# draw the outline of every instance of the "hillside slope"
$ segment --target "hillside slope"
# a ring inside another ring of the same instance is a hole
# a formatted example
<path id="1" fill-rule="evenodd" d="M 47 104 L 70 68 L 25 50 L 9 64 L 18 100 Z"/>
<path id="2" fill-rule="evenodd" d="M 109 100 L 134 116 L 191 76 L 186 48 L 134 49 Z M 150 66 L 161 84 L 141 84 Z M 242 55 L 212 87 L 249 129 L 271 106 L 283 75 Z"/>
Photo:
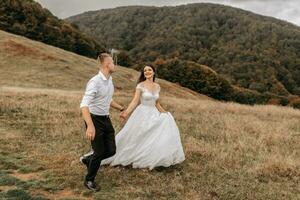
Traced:
<path id="1" fill-rule="evenodd" d="M 38 42 L 19 36 L 0 31 L 0 58 L 0 86 L 7 86 L 31 87 L 40 88 L 52 88 L 68 90 L 80 90 L 84 89 L 88 80 L 99 71 L 97 60 L 89 59 L 89 58 L 65 51 L 61 49 Z M 119 90 L 129 91 L 133 92 L 136 84 L 137 78 L 140 73 L 135 70 L 126 68 L 119 66 L 117 72 L 113 75 L 115 87 Z M 210 98 L 178 85 L 163 80 L 157 79 L 166 95 L 180 97 L 185 97 L 195 99 L 199 98 L 210 99 Z"/>

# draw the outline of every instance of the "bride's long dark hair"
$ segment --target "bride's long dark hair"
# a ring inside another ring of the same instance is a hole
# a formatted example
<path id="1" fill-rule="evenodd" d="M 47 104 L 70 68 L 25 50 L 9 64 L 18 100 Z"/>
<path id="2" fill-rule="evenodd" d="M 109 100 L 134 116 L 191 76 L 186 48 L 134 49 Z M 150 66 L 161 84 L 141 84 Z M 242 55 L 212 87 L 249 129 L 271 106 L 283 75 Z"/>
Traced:
<path id="1" fill-rule="evenodd" d="M 144 75 L 144 70 L 146 66 L 147 68 L 147 66 L 152 68 L 152 69 L 154 73 L 153 78 L 153 82 L 155 82 L 156 72 L 156 70 L 153 65 L 149 64 L 145 65 L 144 66 L 141 70 L 141 72 L 139 78 L 137 82 L 137 84 L 146 80 L 146 77 Z"/>

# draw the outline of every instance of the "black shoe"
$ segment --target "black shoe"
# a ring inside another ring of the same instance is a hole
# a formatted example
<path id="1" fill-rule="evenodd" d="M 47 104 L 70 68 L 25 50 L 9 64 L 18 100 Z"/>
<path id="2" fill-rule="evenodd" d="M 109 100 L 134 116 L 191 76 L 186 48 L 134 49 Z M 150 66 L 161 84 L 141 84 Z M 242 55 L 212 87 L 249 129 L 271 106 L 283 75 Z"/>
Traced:
<path id="1" fill-rule="evenodd" d="M 95 192 L 100 191 L 101 188 L 100 187 L 99 185 L 98 187 L 94 181 L 84 181 L 84 185 L 90 190 L 94 191 Z"/>

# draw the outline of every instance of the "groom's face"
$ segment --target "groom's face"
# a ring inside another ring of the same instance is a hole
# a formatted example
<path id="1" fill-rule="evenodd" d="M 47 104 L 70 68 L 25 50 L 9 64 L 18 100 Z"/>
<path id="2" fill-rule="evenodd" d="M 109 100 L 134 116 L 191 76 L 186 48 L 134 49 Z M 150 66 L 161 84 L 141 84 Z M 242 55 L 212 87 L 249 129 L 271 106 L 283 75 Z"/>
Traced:
<path id="1" fill-rule="evenodd" d="M 112 57 L 107 57 L 105 60 L 105 64 L 111 73 L 115 72 L 116 70 L 116 66 L 114 64 Z"/>

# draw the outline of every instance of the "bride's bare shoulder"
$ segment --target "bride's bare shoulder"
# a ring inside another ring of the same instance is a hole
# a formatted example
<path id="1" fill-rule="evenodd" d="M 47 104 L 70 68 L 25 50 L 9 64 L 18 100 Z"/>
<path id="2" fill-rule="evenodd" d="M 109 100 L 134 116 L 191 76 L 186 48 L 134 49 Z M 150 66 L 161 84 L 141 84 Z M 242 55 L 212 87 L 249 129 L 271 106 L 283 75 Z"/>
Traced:
<path id="1" fill-rule="evenodd" d="M 139 82 L 136 86 L 136 90 L 137 89 L 143 90 L 144 86 L 143 82 Z"/>
<path id="2" fill-rule="evenodd" d="M 156 87 L 160 88 L 160 85 L 156 82 L 154 83 Z"/>
<path id="3" fill-rule="evenodd" d="M 143 86 L 144 86 L 144 81 L 140 82 L 136 85 L 140 87 Z"/>

